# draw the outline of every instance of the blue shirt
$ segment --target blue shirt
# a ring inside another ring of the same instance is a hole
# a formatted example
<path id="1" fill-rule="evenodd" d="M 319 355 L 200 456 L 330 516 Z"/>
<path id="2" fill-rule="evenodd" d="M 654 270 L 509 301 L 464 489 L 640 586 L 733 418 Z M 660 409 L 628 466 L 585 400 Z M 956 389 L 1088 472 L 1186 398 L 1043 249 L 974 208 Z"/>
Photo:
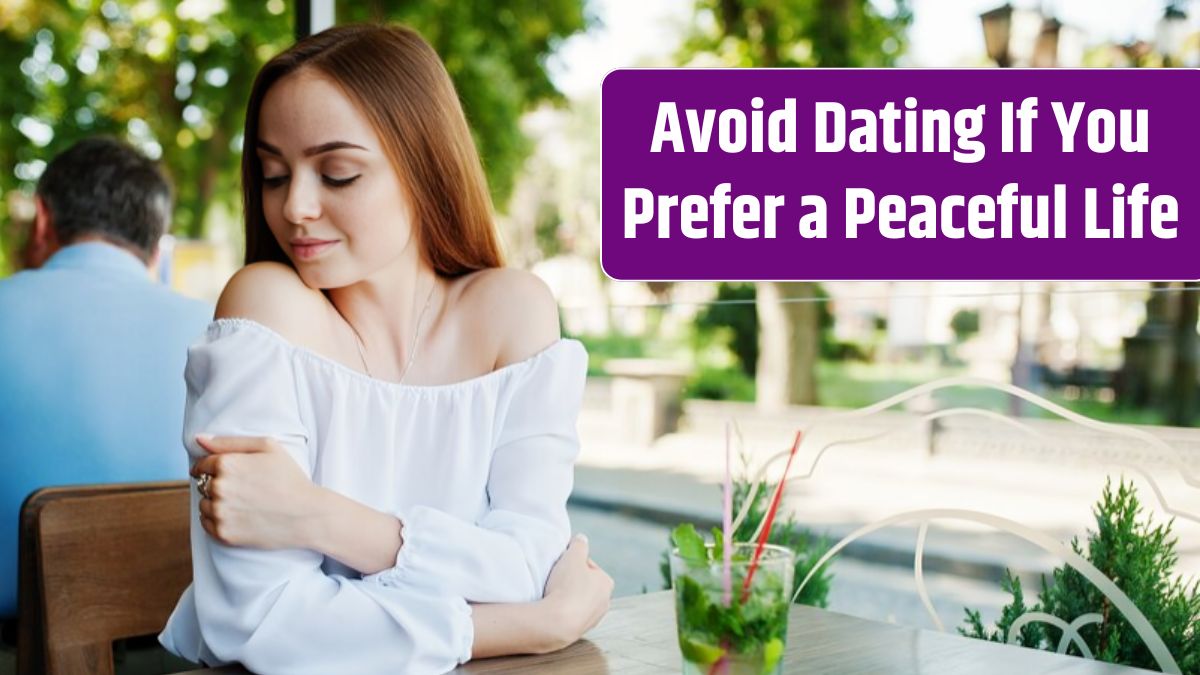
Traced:
<path id="1" fill-rule="evenodd" d="M 24 499 L 33 491 L 43 486 L 186 479 L 188 463 L 181 439 L 186 390 L 183 375 L 189 343 L 201 337 L 213 314 L 210 305 L 183 297 L 150 280 L 145 266 L 134 255 L 110 244 L 89 242 L 61 248 L 41 269 L 21 272 L 0 282 L 0 616 L 16 616 L 19 512 Z"/>

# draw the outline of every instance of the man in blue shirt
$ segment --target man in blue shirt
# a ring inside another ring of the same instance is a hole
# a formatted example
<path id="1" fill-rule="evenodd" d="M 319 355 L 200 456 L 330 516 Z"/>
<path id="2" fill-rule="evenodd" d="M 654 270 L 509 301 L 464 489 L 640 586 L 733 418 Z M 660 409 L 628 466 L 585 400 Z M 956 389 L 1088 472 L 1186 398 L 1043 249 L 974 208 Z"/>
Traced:
<path id="1" fill-rule="evenodd" d="M 113 139 L 97 138 L 79 142 L 48 164 L 36 191 L 36 217 L 25 261 L 34 268 L 0 281 L 0 616 L 16 616 L 19 510 L 26 497 L 41 486 L 186 479 L 188 466 L 180 441 L 186 389 L 183 377 L 187 346 L 202 334 L 212 315 L 211 306 L 178 295 L 151 281 L 148 271 L 172 212 L 170 186 L 154 164 L 135 150 Z"/>

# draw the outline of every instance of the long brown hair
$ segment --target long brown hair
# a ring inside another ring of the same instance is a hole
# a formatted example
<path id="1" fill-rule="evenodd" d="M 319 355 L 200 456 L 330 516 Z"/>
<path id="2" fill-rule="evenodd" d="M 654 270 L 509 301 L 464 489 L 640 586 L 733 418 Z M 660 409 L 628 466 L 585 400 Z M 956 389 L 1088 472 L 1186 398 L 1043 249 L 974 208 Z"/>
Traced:
<path id="1" fill-rule="evenodd" d="M 257 155 L 259 114 L 265 94 L 276 81 L 302 68 L 312 68 L 330 78 L 362 110 L 381 139 L 385 151 L 404 184 L 414 219 L 414 234 L 426 262 L 442 276 L 459 276 L 472 271 L 504 265 L 493 222 L 491 202 L 481 164 L 452 82 L 436 52 L 413 30 L 403 26 L 348 25 L 331 28 L 303 39 L 265 64 L 256 77 L 248 104 L 244 130 L 242 172 L 246 251 L 245 264 L 267 260 L 292 264 L 268 228 L 262 206 L 263 171 Z"/>

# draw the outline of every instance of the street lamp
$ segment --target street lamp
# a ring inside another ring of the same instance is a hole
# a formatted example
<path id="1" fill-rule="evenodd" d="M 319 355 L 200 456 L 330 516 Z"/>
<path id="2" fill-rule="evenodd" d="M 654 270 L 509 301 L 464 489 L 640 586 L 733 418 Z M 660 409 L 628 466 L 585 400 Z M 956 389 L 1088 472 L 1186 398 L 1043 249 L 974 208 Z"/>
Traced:
<path id="1" fill-rule="evenodd" d="M 1009 41 L 1010 37 L 1013 9 L 1010 4 L 1005 5 L 983 13 L 980 18 L 982 23 L 987 54 L 1001 68 L 1010 67 Z"/>
<path id="2" fill-rule="evenodd" d="M 1057 20 L 1050 20 L 1054 25 L 1047 31 L 1048 23 L 1039 10 L 1014 8 L 1009 3 L 980 15 L 982 23 L 987 54 L 999 67 L 1030 66 L 1038 50 L 1038 43 L 1042 42 L 1050 55 L 1057 55 L 1058 24 Z M 1046 40 L 1039 39 L 1045 34 Z"/>
<path id="3" fill-rule="evenodd" d="M 1030 65 L 1037 68 L 1050 68 L 1058 65 L 1059 40 L 1062 27 L 1062 23 L 1053 17 L 1044 19 L 1039 34 L 1035 40 Z"/>
<path id="4" fill-rule="evenodd" d="M 1040 9 L 1016 8 L 1006 4 L 980 15 L 987 55 L 1000 67 L 1077 67 L 1081 65 L 1084 48 L 1082 33 L 1076 28 L 1064 24 L 1054 17 L 1046 16 Z"/>
<path id="5" fill-rule="evenodd" d="M 1163 59 L 1163 65 L 1167 67 L 1175 65 L 1175 61 L 1181 54 L 1188 36 L 1189 29 L 1186 12 L 1178 5 L 1173 3 L 1168 5 L 1163 16 L 1158 22 L 1156 28 L 1155 47 Z"/>
<path id="6" fill-rule="evenodd" d="M 1000 67 L 1055 67 L 1061 65 L 1079 65 L 1071 54 L 1073 47 L 1079 43 L 1071 31 L 1065 31 L 1062 22 L 1035 9 L 1018 9 L 1006 4 L 980 15 L 987 54 Z M 1024 283 L 1018 283 L 1018 306 L 1016 312 L 1016 343 L 1012 369 L 1012 384 L 1025 388 L 1032 388 L 1035 384 L 1038 361 L 1034 345 L 1026 336 L 1024 319 L 1027 292 Z M 1013 396 L 1010 400 L 1010 415 L 1021 416 L 1025 408 L 1023 400 Z M 1050 287 L 1046 286 L 1044 303 L 1049 306 L 1051 294 Z"/>

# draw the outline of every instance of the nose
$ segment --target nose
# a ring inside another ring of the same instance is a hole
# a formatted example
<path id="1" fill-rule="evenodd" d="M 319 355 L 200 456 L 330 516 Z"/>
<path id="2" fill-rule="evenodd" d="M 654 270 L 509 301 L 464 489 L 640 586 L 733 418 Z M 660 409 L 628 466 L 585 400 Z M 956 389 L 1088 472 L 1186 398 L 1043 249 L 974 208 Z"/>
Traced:
<path id="1" fill-rule="evenodd" d="M 318 219 L 321 214 L 321 208 L 317 190 L 305 185 L 305 181 L 294 179 L 289 182 L 287 197 L 283 207 L 283 215 L 289 222 L 298 224 Z"/>

